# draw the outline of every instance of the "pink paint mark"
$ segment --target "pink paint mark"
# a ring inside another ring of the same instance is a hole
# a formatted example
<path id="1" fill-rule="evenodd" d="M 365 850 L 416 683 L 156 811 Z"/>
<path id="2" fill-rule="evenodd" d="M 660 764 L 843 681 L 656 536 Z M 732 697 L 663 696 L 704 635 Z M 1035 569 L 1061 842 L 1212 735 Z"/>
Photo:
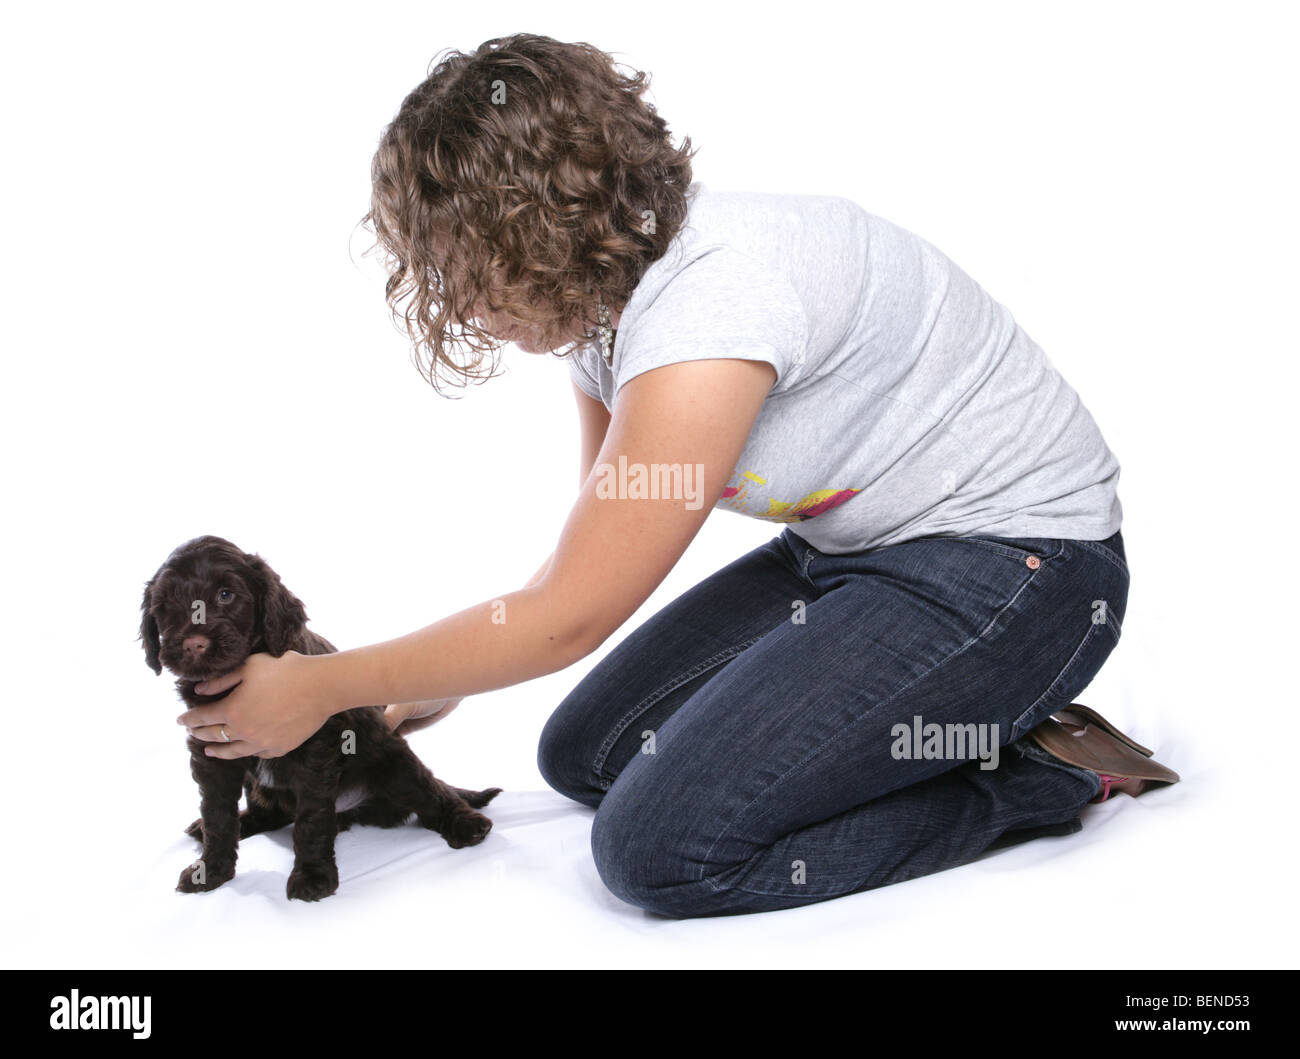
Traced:
<path id="1" fill-rule="evenodd" d="M 841 504 L 862 490 L 848 489 L 839 491 L 813 506 L 795 513 L 799 520 L 806 520 L 817 516 Z"/>

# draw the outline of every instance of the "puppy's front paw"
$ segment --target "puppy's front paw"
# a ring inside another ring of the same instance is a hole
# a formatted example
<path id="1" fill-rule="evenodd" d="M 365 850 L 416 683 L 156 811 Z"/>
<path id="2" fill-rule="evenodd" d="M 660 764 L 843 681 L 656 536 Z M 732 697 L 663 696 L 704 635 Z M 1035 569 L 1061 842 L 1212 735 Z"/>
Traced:
<path id="1" fill-rule="evenodd" d="M 233 878 L 235 873 L 233 868 L 213 867 L 200 860 L 189 866 L 181 872 L 176 890 L 183 893 L 194 893 L 211 891 Z"/>
<path id="2" fill-rule="evenodd" d="M 202 843 L 204 836 L 204 831 L 201 817 L 185 829 L 184 833 Z"/>
<path id="3" fill-rule="evenodd" d="M 475 845 L 483 841 L 492 828 L 492 822 L 488 817 L 476 812 L 470 811 L 455 814 L 442 833 L 449 846 L 454 849 Z"/>
<path id="4" fill-rule="evenodd" d="M 338 887 L 338 874 L 336 865 L 314 866 L 295 866 L 288 879 L 286 890 L 287 898 L 308 901 L 320 900 L 335 893 Z"/>

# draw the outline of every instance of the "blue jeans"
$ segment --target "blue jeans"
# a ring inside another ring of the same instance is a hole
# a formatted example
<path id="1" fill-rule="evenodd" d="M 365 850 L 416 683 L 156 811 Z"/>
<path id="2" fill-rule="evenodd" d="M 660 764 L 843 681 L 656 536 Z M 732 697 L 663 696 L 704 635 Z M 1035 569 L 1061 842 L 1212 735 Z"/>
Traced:
<path id="1" fill-rule="evenodd" d="M 800 906 L 895 883 L 970 862 L 989 850 L 1043 835 L 1078 832 L 1080 810 L 1099 792 L 1099 776 L 1049 755 L 1022 736 L 1069 703 L 1089 684 L 1118 641 L 1130 582 L 1120 533 L 1104 541 L 978 537 L 927 538 L 850 554 L 824 554 L 787 530 L 697 584 L 620 642 L 560 704 L 541 732 L 538 765 L 548 785 L 593 809 L 592 850 L 599 877 L 617 897 L 643 909 L 676 918 L 757 912 Z"/>

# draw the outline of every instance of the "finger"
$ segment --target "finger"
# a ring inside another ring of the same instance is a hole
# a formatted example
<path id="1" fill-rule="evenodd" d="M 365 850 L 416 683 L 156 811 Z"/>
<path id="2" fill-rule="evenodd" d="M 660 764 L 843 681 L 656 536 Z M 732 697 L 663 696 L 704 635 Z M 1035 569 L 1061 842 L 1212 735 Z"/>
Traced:
<path id="1" fill-rule="evenodd" d="M 423 717 L 407 719 L 400 724 L 396 730 L 397 734 L 405 736 L 428 727 L 442 719 L 442 714 L 440 712 Z"/>
<path id="2" fill-rule="evenodd" d="M 228 743 L 214 743 L 204 748 L 205 754 L 210 757 L 225 759 L 235 759 L 254 755 L 258 753 L 258 748 L 246 741 L 238 740 Z"/>
<path id="3" fill-rule="evenodd" d="M 194 686 L 195 692 L 202 695 L 209 695 L 218 694 L 242 682 L 242 666 L 241 668 L 207 681 L 200 682 Z"/>
<path id="4" fill-rule="evenodd" d="M 228 719 L 226 713 L 227 705 L 223 703 L 197 707 L 189 710 L 178 716 L 177 723 L 182 725 L 192 730 L 208 726 L 226 723 Z"/>
<path id="5" fill-rule="evenodd" d="M 205 742 L 225 743 L 238 741 L 233 735 L 229 735 L 229 729 L 227 725 L 208 725 L 188 730 L 191 736 L 199 740 Z"/>
<path id="6" fill-rule="evenodd" d="M 417 701 L 391 704 L 385 707 L 384 719 L 390 729 L 400 731 L 405 722 L 414 714 L 431 703 Z"/>

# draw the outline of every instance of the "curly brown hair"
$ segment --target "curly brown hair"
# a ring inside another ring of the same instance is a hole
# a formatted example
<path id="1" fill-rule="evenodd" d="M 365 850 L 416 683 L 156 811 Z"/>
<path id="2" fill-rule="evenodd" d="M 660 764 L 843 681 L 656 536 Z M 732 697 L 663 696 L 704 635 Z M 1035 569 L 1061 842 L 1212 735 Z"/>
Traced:
<path id="1" fill-rule="evenodd" d="M 372 206 L 361 222 L 374 232 L 387 269 L 386 302 L 413 342 L 416 367 L 438 392 L 441 366 L 461 384 L 495 377 L 495 357 L 487 373 L 479 370 L 486 354 L 498 351 L 501 343 L 478 325 L 483 309 L 540 330 L 548 350 L 567 340 L 560 356 L 593 337 L 597 300 L 620 312 L 649 264 L 664 255 L 686 217 L 693 150 L 689 138 L 673 148 L 665 121 L 642 96 L 650 84 L 645 72 L 620 73 L 610 55 L 586 43 L 562 43 L 541 35 L 518 34 L 486 41 L 471 54 L 455 51 L 435 59 L 428 77 L 409 94 L 382 135 L 372 163 Z M 459 343 L 470 351 L 467 364 L 452 356 Z"/>

